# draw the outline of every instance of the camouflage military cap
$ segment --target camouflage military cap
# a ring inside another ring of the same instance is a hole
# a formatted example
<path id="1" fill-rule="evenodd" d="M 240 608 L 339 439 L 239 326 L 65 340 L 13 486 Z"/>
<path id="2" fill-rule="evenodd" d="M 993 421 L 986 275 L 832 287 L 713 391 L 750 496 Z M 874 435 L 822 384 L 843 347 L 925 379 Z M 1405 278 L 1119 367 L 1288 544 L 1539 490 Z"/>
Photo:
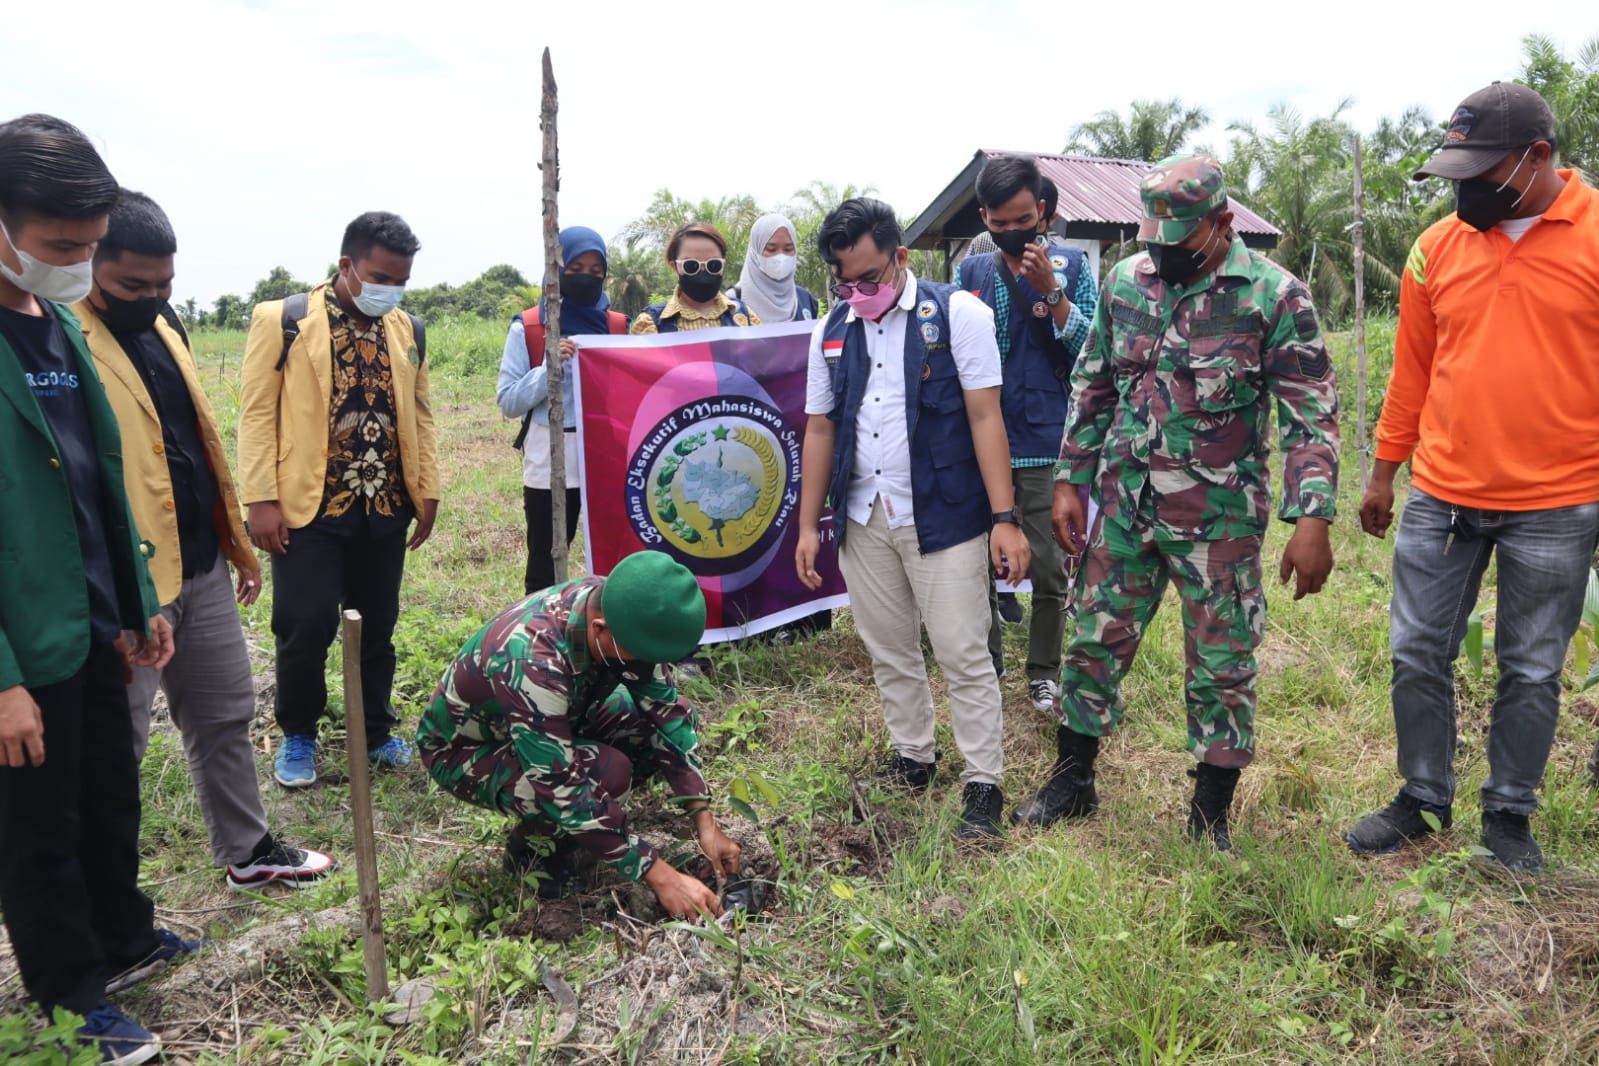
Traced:
<path id="1" fill-rule="evenodd" d="M 1216 208 L 1225 206 L 1228 201 L 1220 163 L 1210 155 L 1189 155 L 1164 158 L 1142 179 L 1140 191 L 1145 217 L 1137 233 L 1138 240 L 1162 244 L 1177 244 L 1193 232 L 1201 218 Z"/>

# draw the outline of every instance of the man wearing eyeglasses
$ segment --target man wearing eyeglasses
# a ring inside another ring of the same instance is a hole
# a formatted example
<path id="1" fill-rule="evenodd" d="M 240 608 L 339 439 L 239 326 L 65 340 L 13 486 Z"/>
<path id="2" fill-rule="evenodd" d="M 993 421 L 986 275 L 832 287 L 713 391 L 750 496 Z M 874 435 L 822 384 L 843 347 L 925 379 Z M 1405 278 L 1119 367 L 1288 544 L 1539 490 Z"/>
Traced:
<path id="1" fill-rule="evenodd" d="M 858 631 L 871 654 L 893 750 L 877 778 L 885 785 L 921 792 L 935 777 L 934 712 L 920 640 L 923 622 L 946 681 L 956 743 L 965 759 L 959 839 L 981 843 L 1001 836 L 1002 717 L 997 676 L 988 649 L 990 566 L 1016 584 L 1026 575 L 1032 556 L 1015 511 L 1007 436 L 998 398 L 1002 379 L 991 311 L 970 293 L 914 277 L 892 207 L 876 199 L 849 199 L 827 215 L 817 236 L 818 250 L 830 267 L 838 303 L 813 333 L 808 374 L 797 569 L 806 586 L 817 589 L 823 503 L 832 500 L 832 528 Z"/>
<path id="2" fill-rule="evenodd" d="M 1197 760 L 1187 826 L 1191 838 L 1230 850 L 1229 812 L 1240 771 L 1254 759 L 1255 658 L 1266 620 L 1260 549 L 1269 511 L 1268 449 L 1274 407 L 1285 450 L 1280 518 L 1296 527 L 1281 556 L 1279 580 L 1297 575 L 1295 598 L 1320 591 L 1334 563 L 1328 533 L 1336 496 L 1339 438 L 1335 376 L 1306 286 L 1236 237 L 1220 164 L 1207 154 L 1163 159 L 1142 181 L 1144 253 L 1122 261 L 1109 273 L 1088 341 L 1072 375 L 1073 409 L 1057 467 L 1053 522 L 1063 545 L 1089 534 L 1077 485 L 1093 485 L 1100 510 L 1083 562 L 1083 601 L 1063 660 L 1056 764 L 1045 786 L 1013 815 L 1017 822 L 1042 826 L 1095 811 L 1094 763 L 1101 738 L 1114 730 L 1124 712 L 1119 687 L 1169 583 L 1176 587 L 1184 616 L 1188 747 Z"/>

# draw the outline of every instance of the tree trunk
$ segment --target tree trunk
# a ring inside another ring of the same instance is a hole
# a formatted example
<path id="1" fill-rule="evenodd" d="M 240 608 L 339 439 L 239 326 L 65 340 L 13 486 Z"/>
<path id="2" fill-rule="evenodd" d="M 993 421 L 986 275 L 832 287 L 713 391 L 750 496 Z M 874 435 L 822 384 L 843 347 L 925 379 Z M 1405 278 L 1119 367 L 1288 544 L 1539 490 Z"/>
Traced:
<path id="1" fill-rule="evenodd" d="M 552 528 L 551 551 L 557 585 L 568 578 L 568 547 L 566 533 L 566 495 L 564 381 L 565 370 L 560 353 L 561 306 L 559 281 L 564 265 L 561 259 L 557 205 L 559 174 L 557 130 L 557 91 L 549 49 L 545 47 L 542 58 L 542 100 L 541 104 L 542 156 L 541 160 L 543 225 L 545 260 L 543 295 L 549 421 L 550 477 Z"/>

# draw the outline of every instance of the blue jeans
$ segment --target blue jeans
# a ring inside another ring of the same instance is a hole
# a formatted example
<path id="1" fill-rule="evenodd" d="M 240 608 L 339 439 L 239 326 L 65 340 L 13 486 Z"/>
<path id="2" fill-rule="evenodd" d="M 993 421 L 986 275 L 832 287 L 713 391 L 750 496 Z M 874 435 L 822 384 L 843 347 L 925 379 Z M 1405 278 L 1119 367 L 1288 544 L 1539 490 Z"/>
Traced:
<path id="1" fill-rule="evenodd" d="M 1534 511 L 1486 511 L 1452 505 L 1412 487 L 1402 513 L 1395 544 L 1390 631 L 1393 669 L 1391 693 L 1397 735 L 1398 769 L 1411 796 L 1429 804 L 1450 805 L 1456 788 L 1454 761 L 1456 723 L 1453 667 L 1491 555 L 1498 557 L 1498 592 L 1494 650 L 1500 674 L 1488 738 L 1489 774 L 1482 787 L 1482 809 L 1531 815 L 1555 733 L 1564 656 L 1580 619 L 1588 572 L 1599 534 L 1599 503 Z"/>

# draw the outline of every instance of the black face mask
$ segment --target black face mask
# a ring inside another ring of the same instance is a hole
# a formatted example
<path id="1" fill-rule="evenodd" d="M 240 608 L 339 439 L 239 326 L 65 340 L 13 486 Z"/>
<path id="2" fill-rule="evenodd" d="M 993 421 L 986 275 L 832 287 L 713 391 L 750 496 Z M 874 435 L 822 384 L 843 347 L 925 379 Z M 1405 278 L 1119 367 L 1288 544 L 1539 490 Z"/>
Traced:
<path id="1" fill-rule="evenodd" d="M 1498 184 L 1482 179 L 1472 179 L 1456 182 L 1456 212 L 1461 221 L 1484 233 L 1511 217 L 1525 196 L 1528 190 L 1518 190 L 1509 184 L 1527 157 L 1525 151 L 1522 159 L 1504 183 Z"/>
<path id="2" fill-rule="evenodd" d="M 679 275 L 679 285 L 685 295 L 696 302 L 703 303 L 710 301 L 720 292 L 723 278 L 721 274 L 711 274 L 702 270 L 693 275 Z"/>
<path id="3" fill-rule="evenodd" d="M 113 332 L 135 333 L 150 330 L 166 302 L 163 298 L 154 295 L 130 300 L 117 297 L 102 288 L 98 292 L 105 309 L 96 308 L 101 318 Z"/>
<path id="4" fill-rule="evenodd" d="M 1012 258 L 1019 258 L 1027 246 L 1032 243 L 1037 234 L 1028 231 L 1011 229 L 1002 231 L 990 231 L 990 235 L 997 247 L 1006 255 Z"/>
<path id="5" fill-rule="evenodd" d="M 604 279 L 600 276 L 584 272 L 578 273 L 563 273 L 559 279 L 559 287 L 562 298 L 580 304 L 591 305 L 597 302 L 603 289 Z"/>
<path id="6" fill-rule="evenodd" d="M 1157 274 L 1162 281 L 1170 285 L 1176 285 L 1198 273 L 1208 255 L 1205 251 L 1188 249 L 1177 246 L 1151 243 L 1145 247 L 1155 266 Z"/>

